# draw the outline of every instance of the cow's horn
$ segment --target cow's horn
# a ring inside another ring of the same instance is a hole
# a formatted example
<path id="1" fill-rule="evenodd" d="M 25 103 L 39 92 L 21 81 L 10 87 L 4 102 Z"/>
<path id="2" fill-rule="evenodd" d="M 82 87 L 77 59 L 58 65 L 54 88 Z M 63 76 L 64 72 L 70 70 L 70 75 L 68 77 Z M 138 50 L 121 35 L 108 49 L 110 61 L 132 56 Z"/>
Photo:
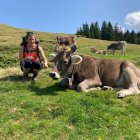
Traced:
<path id="1" fill-rule="evenodd" d="M 77 55 L 75 55 L 71 56 L 72 65 L 73 64 L 77 64 L 81 63 L 82 59 L 83 60 L 81 56 Z"/>

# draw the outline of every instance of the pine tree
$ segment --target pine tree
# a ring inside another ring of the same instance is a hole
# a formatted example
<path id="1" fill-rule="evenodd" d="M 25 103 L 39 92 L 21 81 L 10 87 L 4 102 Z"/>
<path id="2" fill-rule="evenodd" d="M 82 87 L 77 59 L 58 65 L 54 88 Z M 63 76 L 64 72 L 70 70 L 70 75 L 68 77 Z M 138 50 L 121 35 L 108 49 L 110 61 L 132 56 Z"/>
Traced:
<path id="1" fill-rule="evenodd" d="M 81 27 L 80 27 L 79 31 L 79 35 L 83 35 L 83 31 Z"/>
<path id="2" fill-rule="evenodd" d="M 98 22 L 96 20 L 95 24 L 94 33 L 94 37 L 97 39 L 101 39 L 101 34 Z"/>
<path id="3" fill-rule="evenodd" d="M 90 37 L 90 33 L 89 26 L 86 22 L 84 25 L 83 23 L 83 35 L 87 37 Z"/>
<path id="4" fill-rule="evenodd" d="M 130 33 L 128 29 L 124 34 L 124 40 L 128 42 L 129 44 L 130 42 Z"/>
<path id="5" fill-rule="evenodd" d="M 116 41 L 119 41 L 124 40 L 124 35 L 123 31 L 120 26 L 116 23 L 114 27 L 114 37 Z"/>
<path id="6" fill-rule="evenodd" d="M 130 35 L 131 39 L 131 43 L 133 44 L 137 44 L 137 35 L 133 29 Z"/>
<path id="7" fill-rule="evenodd" d="M 83 24 L 83 26 L 79 28 L 78 28 L 76 33 L 77 35 L 81 35 L 89 38 L 93 38 L 106 40 L 119 41 L 124 40 L 128 42 L 128 43 L 139 44 L 140 44 L 140 32 L 136 33 L 135 33 L 134 29 L 130 34 L 129 30 L 125 30 L 127 31 L 125 32 L 124 33 L 120 26 L 116 23 L 114 27 L 114 29 L 110 21 L 109 21 L 107 25 L 106 21 L 103 21 L 101 31 L 98 23 L 96 20 L 95 24 L 93 23 L 92 22 L 89 28 L 89 25 L 87 23 Z"/>
<path id="8" fill-rule="evenodd" d="M 137 44 L 140 44 L 140 30 L 137 34 Z"/>
<path id="9" fill-rule="evenodd" d="M 78 27 L 76 34 L 76 35 L 80 35 L 80 29 Z"/>
<path id="10" fill-rule="evenodd" d="M 116 41 L 120 40 L 119 39 L 119 27 L 117 23 L 116 23 L 114 27 L 114 36 Z"/>
<path id="11" fill-rule="evenodd" d="M 103 40 L 107 40 L 107 25 L 106 21 L 103 21 L 101 29 L 101 39 Z"/>
<path id="12" fill-rule="evenodd" d="M 94 38 L 94 30 L 95 26 L 94 28 L 94 23 L 91 23 L 90 28 L 90 38 Z"/>
<path id="13" fill-rule="evenodd" d="M 119 39 L 119 41 L 124 40 L 124 34 L 122 29 L 120 27 L 119 35 L 118 33 Z"/>
<path id="14" fill-rule="evenodd" d="M 107 31 L 107 35 L 108 39 L 106 40 L 115 40 L 114 30 L 112 25 L 110 21 L 108 22 Z"/>

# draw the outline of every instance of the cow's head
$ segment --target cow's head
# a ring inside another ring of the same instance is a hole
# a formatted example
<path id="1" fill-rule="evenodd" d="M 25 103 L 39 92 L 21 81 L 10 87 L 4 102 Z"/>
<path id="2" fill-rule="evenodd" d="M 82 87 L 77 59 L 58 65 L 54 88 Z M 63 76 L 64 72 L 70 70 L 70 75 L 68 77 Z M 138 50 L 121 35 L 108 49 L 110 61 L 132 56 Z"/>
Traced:
<path id="1" fill-rule="evenodd" d="M 64 77 L 67 72 L 70 66 L 74 64 L 78 64 L 82 61 L 82 57 L 78 55 L 75 54 L 76 49 L 73 45 L 71 48 L 71 50 L 67 50 L 65 49 L 56 54 L 57 55 L 51 54 L 51 61 L 55 62 L 54 63 L 54 66 L 49 74 L 51 78 L 52 77 L 53 79 L 57 79 L 61 77 L 60 76 Z"/>
<path id="2" fill-rule="evenodd" d="M 107 50 L 110 50 L 111 49 L 111 45 L 108 45 L 107 48 Z"/>

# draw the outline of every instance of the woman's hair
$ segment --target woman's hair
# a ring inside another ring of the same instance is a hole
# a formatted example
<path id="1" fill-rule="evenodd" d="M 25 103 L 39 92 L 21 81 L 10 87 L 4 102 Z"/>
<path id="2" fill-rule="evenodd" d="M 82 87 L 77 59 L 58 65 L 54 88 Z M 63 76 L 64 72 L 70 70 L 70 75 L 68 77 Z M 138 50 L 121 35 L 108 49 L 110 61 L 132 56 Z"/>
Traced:
<path id="1" fill-rule="evenodd" d="M 30 36 L 35 36 L 34 32 L 26 32 L 26 36 L 24 37 L 28 38 Z"/>

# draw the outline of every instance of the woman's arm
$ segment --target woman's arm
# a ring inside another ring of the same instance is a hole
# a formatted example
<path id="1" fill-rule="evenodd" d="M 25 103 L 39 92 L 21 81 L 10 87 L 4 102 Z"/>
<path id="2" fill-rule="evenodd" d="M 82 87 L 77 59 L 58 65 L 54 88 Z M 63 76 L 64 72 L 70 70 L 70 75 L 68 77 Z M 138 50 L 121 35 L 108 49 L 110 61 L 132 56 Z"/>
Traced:
<path id="1" fill-rule="evenodd" d="M 44 53 L 43 49 L 39 46 L 38 46 L 40 54 L 41 54 L 41 58 L 43 59 L 44 67 L 47 68 L 48 68 L 48 65 L 47 60 Z"/>
<path id="2" fill-rule="evenodd" d="M 21 46 L 19 50 L 19 62 L 21 63 L 23 60 L 23 46 Z"/>

